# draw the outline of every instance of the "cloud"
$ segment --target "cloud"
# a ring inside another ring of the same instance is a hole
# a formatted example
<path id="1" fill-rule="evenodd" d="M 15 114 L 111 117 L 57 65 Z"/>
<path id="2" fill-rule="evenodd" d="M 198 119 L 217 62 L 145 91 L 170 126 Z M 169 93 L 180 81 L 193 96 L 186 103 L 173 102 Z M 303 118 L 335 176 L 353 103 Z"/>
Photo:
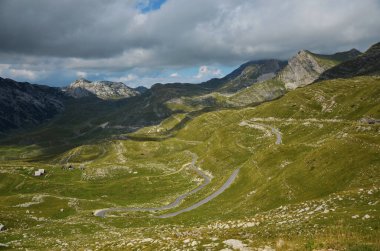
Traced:
<path id="1" fill-rule="evenodd" d="M 169 75 L 171 76 L 169 77 L 176 78 L 180 76 L 179 73 L 175 72 L 177 73 L 173 73 Z"/>
<path id="2" fill-rule="evenodd" d="M 349 49 L 354 47 L 363 50 L 373 43 L 380 41 L 380 2 L 376 0 L 349 1 L 345 0 L 316 0 L 312 1 L 296 0 L 166 0 L 114 0 L 110 1 L 98 0 L 67 0 L 61 1 L 39 0 L 0 0 L 0 7 L 0 52 L 1 64 L 9 64 L 13 69 L 37 72 L 45 71 L 52 76 L 75 76 L 77 72 L 109 74 L 115 77 L 143 68 L 155 71 L 176 72 L 178 68 L 193 67 L 197 65 L 235 65 L 249 60 L 267 58 L 277 58 L 286 59 L 302 48 L 318 52 L 327 53 Z M 58 74 L 63 70 L 71 73 Z"/>
<path id="3" fill-rule="evenodd" d="M 10 76 L 14 78 L 30 79 L 32 80 L 36 79 L 37 75 L 36 72 L 30 71 L 31 70 L 17 69 L 10 69 L 9 72 L 10 72 Z"/>
<path id="4" fill-rule="evenodd" d="M 75 74 L 80 78 L 86 78 L 88 74 L 87 73 L 82 71 L 79 71 Z"/>
<path id="5" fill-rule="evenodd" d="M 13 68 L 12 65 L 6 64 L 0 64 L 0 72 L 1 76 L 7 78 L 11 78 L 23 80 L 33 80 L 37 79 L 37 76 L 42 73 L 30 70 Z"/>
<path id="6" fill-rule="evenodd" d="M 221 77 L 222 75 L 222 73 L 220 69 L 212 67 L 209 67 L 204 65 L 200 67 L 198 73 L 195 77 L 195 78 L 200 79 L 204 79 L 206 77 Z"/>
<path id="7" fill-rule="evenodd" d="M 111 82 L 112 81 L 118 82 L 129 83 L 138 79 L 139 77 L 136 75 L 132 74 L 128 74 L 128 75 L 120 77 L 114 78 L 110 78 Z"/>

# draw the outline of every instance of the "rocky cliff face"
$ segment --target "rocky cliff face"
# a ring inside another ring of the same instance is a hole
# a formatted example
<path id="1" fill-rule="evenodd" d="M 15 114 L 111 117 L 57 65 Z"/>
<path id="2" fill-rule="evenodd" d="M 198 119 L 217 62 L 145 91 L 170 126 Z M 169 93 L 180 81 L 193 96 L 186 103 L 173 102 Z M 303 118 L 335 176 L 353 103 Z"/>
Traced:
<path id="1" fill-rule="evenodd" d="M 346 52 L 341 52 L 331 55 L 321 55 L 312 53 L 306 50 L 302 50 L 289 60 L 288 64 L 278 75 L 278 79 L 285 83 L 286 89 L 290 90 L 310 84 L 317 80 L 322 73 L 340 63 L 356 57 L 361 54 L 358 50 L 353 49 Z"/>
<path id="2" fill-rule="evenodd" d="M 74 82 L 67 87 L 63 89 L 67 94 L 73 97 L 78 98 L 93 96 L 103 99 L 115 99 L 126 98 L 138 95 L 139 92 L 119 82 L 101 81 L 96 81 L 92 82 L 84 79 L 79 79 Z"/>
<path id="3" fill-rule="evenodd" d="M 0 132 L 4 132 L 13 129 L 25 128 L 37 125 L 51 118 L 64 110 L 64 106 L 63 102 L 66 98 L 60 89 L 39 85 L 34 85 L 27 83 L 22 83 L 9 79 L 0 78 Z"/>
<path id="4" fill-rule="evenodd" d="M 286 89 L 294 89 L 298 87 L 307 85 L 311 83 L 317 79 L 320 75 L 322 73 L 329 68 L 329 66 L 320 64 L 315 58 L 316 57 L 307 51 L 303 50 L 299 52 L 298 51 L 297 55 L 290 59 L 288 64 L 282 72 L 278 75 L 279 79 L 285 83 Z"/>

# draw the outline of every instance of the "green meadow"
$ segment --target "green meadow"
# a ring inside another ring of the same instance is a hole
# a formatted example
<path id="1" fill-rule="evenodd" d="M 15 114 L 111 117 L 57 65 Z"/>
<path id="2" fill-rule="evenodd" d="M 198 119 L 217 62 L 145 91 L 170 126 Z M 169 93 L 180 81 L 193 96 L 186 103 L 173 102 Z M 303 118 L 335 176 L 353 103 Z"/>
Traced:
<path id="1" fill-rule="evenodd" d="M 22 133 L 3 140 L 0 145 L 0 223 L 7 227 L 0 234 L 0 249 L 64 250 L 218 250 L 229 247 L 228 240 L 235 240 L 245 248 L 256 250 L 329 250 L 380 250 L 380 123 L 368 123 L 370 118 L 380 119 L 380 77 L 358 77 L 325 81 L 294 90 L 275 100 L 261 104 L 194 113 L 170 103 L 167 108 L 176 109 L 177 113 L 155 125 L 147 126 L 133 132 L 120 130 L 122 108 L 115 103 L 107 106 L 90 102 L 84 104 L 85 113 L 76 110 L 73 103 L 62 115 L 30 132 Z M 181 195 L 198 187 L 204 180 L 188 166 L 192 160 L 192 153 L 197 156 L 196 166 L 211 178 L 211 183 L 199 191 L 185 198 L 177 207 L 162 211 L 142 212 L 111 212 L 104 218 L 93 216 L 94 210 L 119 207 L 159 207 L 169 204 Z M 241 170 L 230 187 L 211 201 L 193 210 L 174 217 L 162 219 L 157 216 L 187 208 L 218 190 L 237 167 Z M 227 99 L 245 104 L 243 98 L 253 90 L 247 89 L 239 95 Z M 282 135 L 282 144 L 276 144 L 276 135 L 269 128 L 276 128 Z M 46 175 L 34 177 L 34 171 L 40 168 L 46 169 Z M 278 87 L 277 81 L 270 84 Z M 110 126 L 100 126 L 108 122 Z M 279 87 L 278 94 L 284 90 Z"/>

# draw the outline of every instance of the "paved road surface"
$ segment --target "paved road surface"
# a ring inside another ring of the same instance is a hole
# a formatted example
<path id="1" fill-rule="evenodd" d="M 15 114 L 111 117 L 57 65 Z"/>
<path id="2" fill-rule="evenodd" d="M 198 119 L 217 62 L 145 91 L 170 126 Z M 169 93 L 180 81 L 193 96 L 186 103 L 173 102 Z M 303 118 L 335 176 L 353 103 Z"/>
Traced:
<path id="1" fill-rule="evenodd" d="M 191 191 L 184 194 L 175 199 L 172 203 L 164 206 L 152 208 L 140 208 L 136 207 L 126 208 L 112 208 L 96 210 L 94 213 L 95 216 L 101 217 L 105 217 L 107 213 L 111 212 L 122 211 L 126 212 L 129 211 L 159 211 L 171 209 L 177 206 L 187 197 L 197 192 L 202 189 L 211 182 L 210 178 L 197 167 L 195 166 L 198 156 L 192 152 L 192 157 L 191 168 L 201 176 L 203 177 L 204 181 L 201 185 Z M 225 191 L 233 182 L 237 176 L 241 168 L 237 168 L 231 175 L 225 183 L 216 191 L 207 197 L 200 201 L 184 209 L 178 211 L 157 216 L 159 218 L 167 218 L 176 216 L 182 213 L 190 211 L 210 201 Z M 248 123 L 244 121 L 239 125 L 243 126 L 247 125 L 251 127 L 255 124 L 265 128 L 262 129 L 266 130 L 270 129 L 276 136 L 276 144 L 282 144 L 282 137 L 280 131 L 276 128 L 266 125 L 257 123 Z"/>
<path id="2" fill-rule="evenodd" d="M 144 208 L 133 208 L 135 207 L 127 208 L 112 208 L 96 210 L 94 213 L 95 216 L 101 217 L 105 217 L 107 213 L 111 212 L 115 212 L 120 211 L 118 212 L 147 211 L 158 211 L 167 210 L 173 208 L 177 206 L 187 197 L 197 192 L 202 189 L 211 182 L 210 178 L 198 168 L 195 165 L 197 158 L 198 158 L 196 154 L 192 153 L 193 158 L 191 163 L 191 167 L 201 176 L 203 177 L 204 181 L 201 185 L 191 191 L 179 196 L 176 200 L 169 204 L 161 207 L 149 208 L 150 207 Z M 240 169 L 241 168 L 237 168 L 232 174 L 224 184 L 215 192 L 204 199 L 196 203 L 189 207 L 175 212 L 162 215 L 158 216 L 158 218 L 166 218 L 173 217 L 182 213 L 190 211 L 210 201 L 222 193 L 232 184 L 236 177 Z"/>
<path id="3" fill-rule="evenodd" d="M 280 132 L 277 128 L 271 127 L 269 126 L 274 134 L 276 135 L 276 144 L 281 144 L 282 142 L 282 136 Z"/>
<path id="4" fill-rule="evenodd" d="M 190 211 L 210 201 L 225 191 L 233 182 L 238 174 L 240 170 L 240 168 L 239 168 L 235 170 L 225 183 L 215 192 L 204 199 L 196 203 L 189 207 L 175 212 L 162 215 L 158 216 L 158 218 L 168 218 L 176 216 L 182 213 Z"/>

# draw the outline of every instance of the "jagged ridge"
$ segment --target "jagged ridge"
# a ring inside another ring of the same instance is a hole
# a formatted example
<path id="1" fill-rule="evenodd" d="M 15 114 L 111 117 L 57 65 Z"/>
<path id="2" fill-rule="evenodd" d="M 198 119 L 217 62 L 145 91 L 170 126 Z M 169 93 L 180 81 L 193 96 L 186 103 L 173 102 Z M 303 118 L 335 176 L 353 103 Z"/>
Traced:
<path id="1" fill-rule="evenodd" d="M 78 98 L 93 96 L 103 99 L 109 99 L 126 98 L 138 95 L 139 92 L 131 88 L 120 82 L 102 81 L 96 81 L 92 82 L 88 80 L 84 79 L 79 79 L 74 82 L 67 87 L 63 89 L 67 94 L 73 97 Z"/>

